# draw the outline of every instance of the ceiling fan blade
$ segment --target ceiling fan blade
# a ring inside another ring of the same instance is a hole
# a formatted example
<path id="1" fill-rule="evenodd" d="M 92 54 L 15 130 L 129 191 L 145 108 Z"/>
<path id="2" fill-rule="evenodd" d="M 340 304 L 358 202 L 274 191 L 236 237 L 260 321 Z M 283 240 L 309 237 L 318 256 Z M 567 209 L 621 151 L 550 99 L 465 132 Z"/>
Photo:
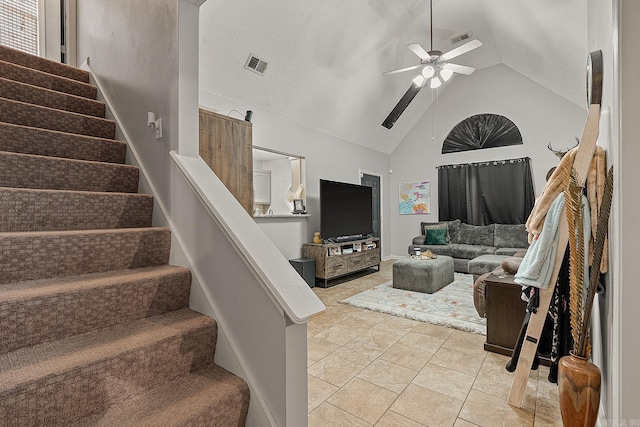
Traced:
<path id="1" fill-rule="evenodd" d="M 476 39 L 471 41 L 448 52 L 443 54 L 439 58 L 440 61 L 447 61 L 466 53 L 481 46 L 482 46 L 482 42 Z"/>
<path id="2" fill-rule="evenodd" d="M 397 120 L 407 107 L 423 86 L 420 86 L 414 83 L 406 92 L 381 125 L 388 129 L 391 129 Z"/>
<path id="3" fill-rule="evenodd" d="M 384 72 L 383 75 L 388 75 L 400 73 L 416 69 L 422 66 L 420 65 L 415 65 L 417 66 L 412 66 L 400 69 Z"/>
<path id="4" fill-rule="evenodd" d="M 466 75 L 471 75 L 475 70 L 476 69 L 472 67 L 455 64 L 450 63 L 446 63 L 442 65 L 444 69 L 447 69 L 453 72 Z"/>
<path id="5" fill-rule="evenodd" d="M 430 56 L 419 44 L 415 43 L 411 43 L 407 45 L 409 49 L 413 52 L 422 60 L 428 60 L 431 58 Z"/>

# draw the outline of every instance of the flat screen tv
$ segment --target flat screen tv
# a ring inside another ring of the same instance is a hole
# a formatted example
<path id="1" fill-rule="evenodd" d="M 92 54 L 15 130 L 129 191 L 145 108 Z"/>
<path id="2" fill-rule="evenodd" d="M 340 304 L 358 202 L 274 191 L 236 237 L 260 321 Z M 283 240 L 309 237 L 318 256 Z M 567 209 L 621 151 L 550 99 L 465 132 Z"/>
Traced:
<path id="1" fill-rule="evenodd" d="M 359 185 L 325 180 L 320 180 L 320 220 L 321 236 L 326 239 L 332 238 L 351 237 L 373 234 L 373 222 L 372 203 L 373 195 L 372 188 Z"/>

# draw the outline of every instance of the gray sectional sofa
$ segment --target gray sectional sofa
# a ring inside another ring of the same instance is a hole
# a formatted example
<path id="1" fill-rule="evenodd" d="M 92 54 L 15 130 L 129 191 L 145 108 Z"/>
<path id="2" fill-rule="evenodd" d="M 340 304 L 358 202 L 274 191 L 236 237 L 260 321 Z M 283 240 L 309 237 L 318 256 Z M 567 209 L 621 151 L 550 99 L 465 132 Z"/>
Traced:
<path id="1" fill-rule="evenodd" d="M 528 248 L 527 233 L 524 224 L 513 225 L 503 224 L 493 224 L 485 226 L 475 226 L 462 223 L 458 220 L 433 223 L 421 223 L 421 235 L 415 237 L 408 249 L 409 254 L 414 254 L 414 248 L 420 248 L 422 252 L 429 250 L 435 254 L 449 256 L 454 259 L 454 271 L 464 273 L 469 273 L 469 261 L 482 255 L 498 255 L 511 256 Z M 426 233 L 429 228 L 447 229 L 447 235 L 446 244 L 425 244 Z"/>

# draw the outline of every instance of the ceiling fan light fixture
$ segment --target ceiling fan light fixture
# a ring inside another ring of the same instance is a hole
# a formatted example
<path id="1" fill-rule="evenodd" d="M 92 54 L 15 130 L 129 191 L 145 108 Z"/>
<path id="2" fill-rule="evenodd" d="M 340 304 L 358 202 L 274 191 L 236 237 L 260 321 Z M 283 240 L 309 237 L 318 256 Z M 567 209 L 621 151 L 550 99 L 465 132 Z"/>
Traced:
<path id="1" fill-rule="evenodd" d="M 431 66 L 427 66 L 423 68 L 422 72 L 422 76 L 426 79 L 428 79 L 432 77 L 435 73 L 435 69 Z"/>
<path id="2" fill-rule="evenodd" d="M 430 82 L 430 88 L 434 89 L 440 87 L 442 84 L 441 80 L 436 76 L 437 77 L 433 77 Z"/>
<path id="3" fill-rule="evenodd" d="M 414 84 L 418 86 L 419 87 L 423 87 L 426 82 L 427 79 L 422 75 L 417 75 L 413 80 Z"/>
<path id="4" fill-rule="evenodd" d="M 440 76 L 442 79 L 442 80 L 446 82 L 447 81 L 452 77 L 453 73 L 451 70 L 446 69 L 442 69 L 440 72 Z"/>

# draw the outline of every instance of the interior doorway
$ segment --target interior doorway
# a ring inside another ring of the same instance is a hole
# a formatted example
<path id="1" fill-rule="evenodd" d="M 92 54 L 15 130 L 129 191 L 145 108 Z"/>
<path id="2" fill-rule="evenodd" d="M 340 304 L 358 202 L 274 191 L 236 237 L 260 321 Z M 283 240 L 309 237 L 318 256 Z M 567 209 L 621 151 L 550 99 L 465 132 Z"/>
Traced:
<path id="1" fill-rule="evenodd" d="M 381 176 L 376 174 L 369 173 L 360 171 L 360 184 L 364 186 L 371 187 L 373 191 L 372 209 L 373 215 L 373 231 L 374 237 L 380 238 L 381 234 Z"/>

